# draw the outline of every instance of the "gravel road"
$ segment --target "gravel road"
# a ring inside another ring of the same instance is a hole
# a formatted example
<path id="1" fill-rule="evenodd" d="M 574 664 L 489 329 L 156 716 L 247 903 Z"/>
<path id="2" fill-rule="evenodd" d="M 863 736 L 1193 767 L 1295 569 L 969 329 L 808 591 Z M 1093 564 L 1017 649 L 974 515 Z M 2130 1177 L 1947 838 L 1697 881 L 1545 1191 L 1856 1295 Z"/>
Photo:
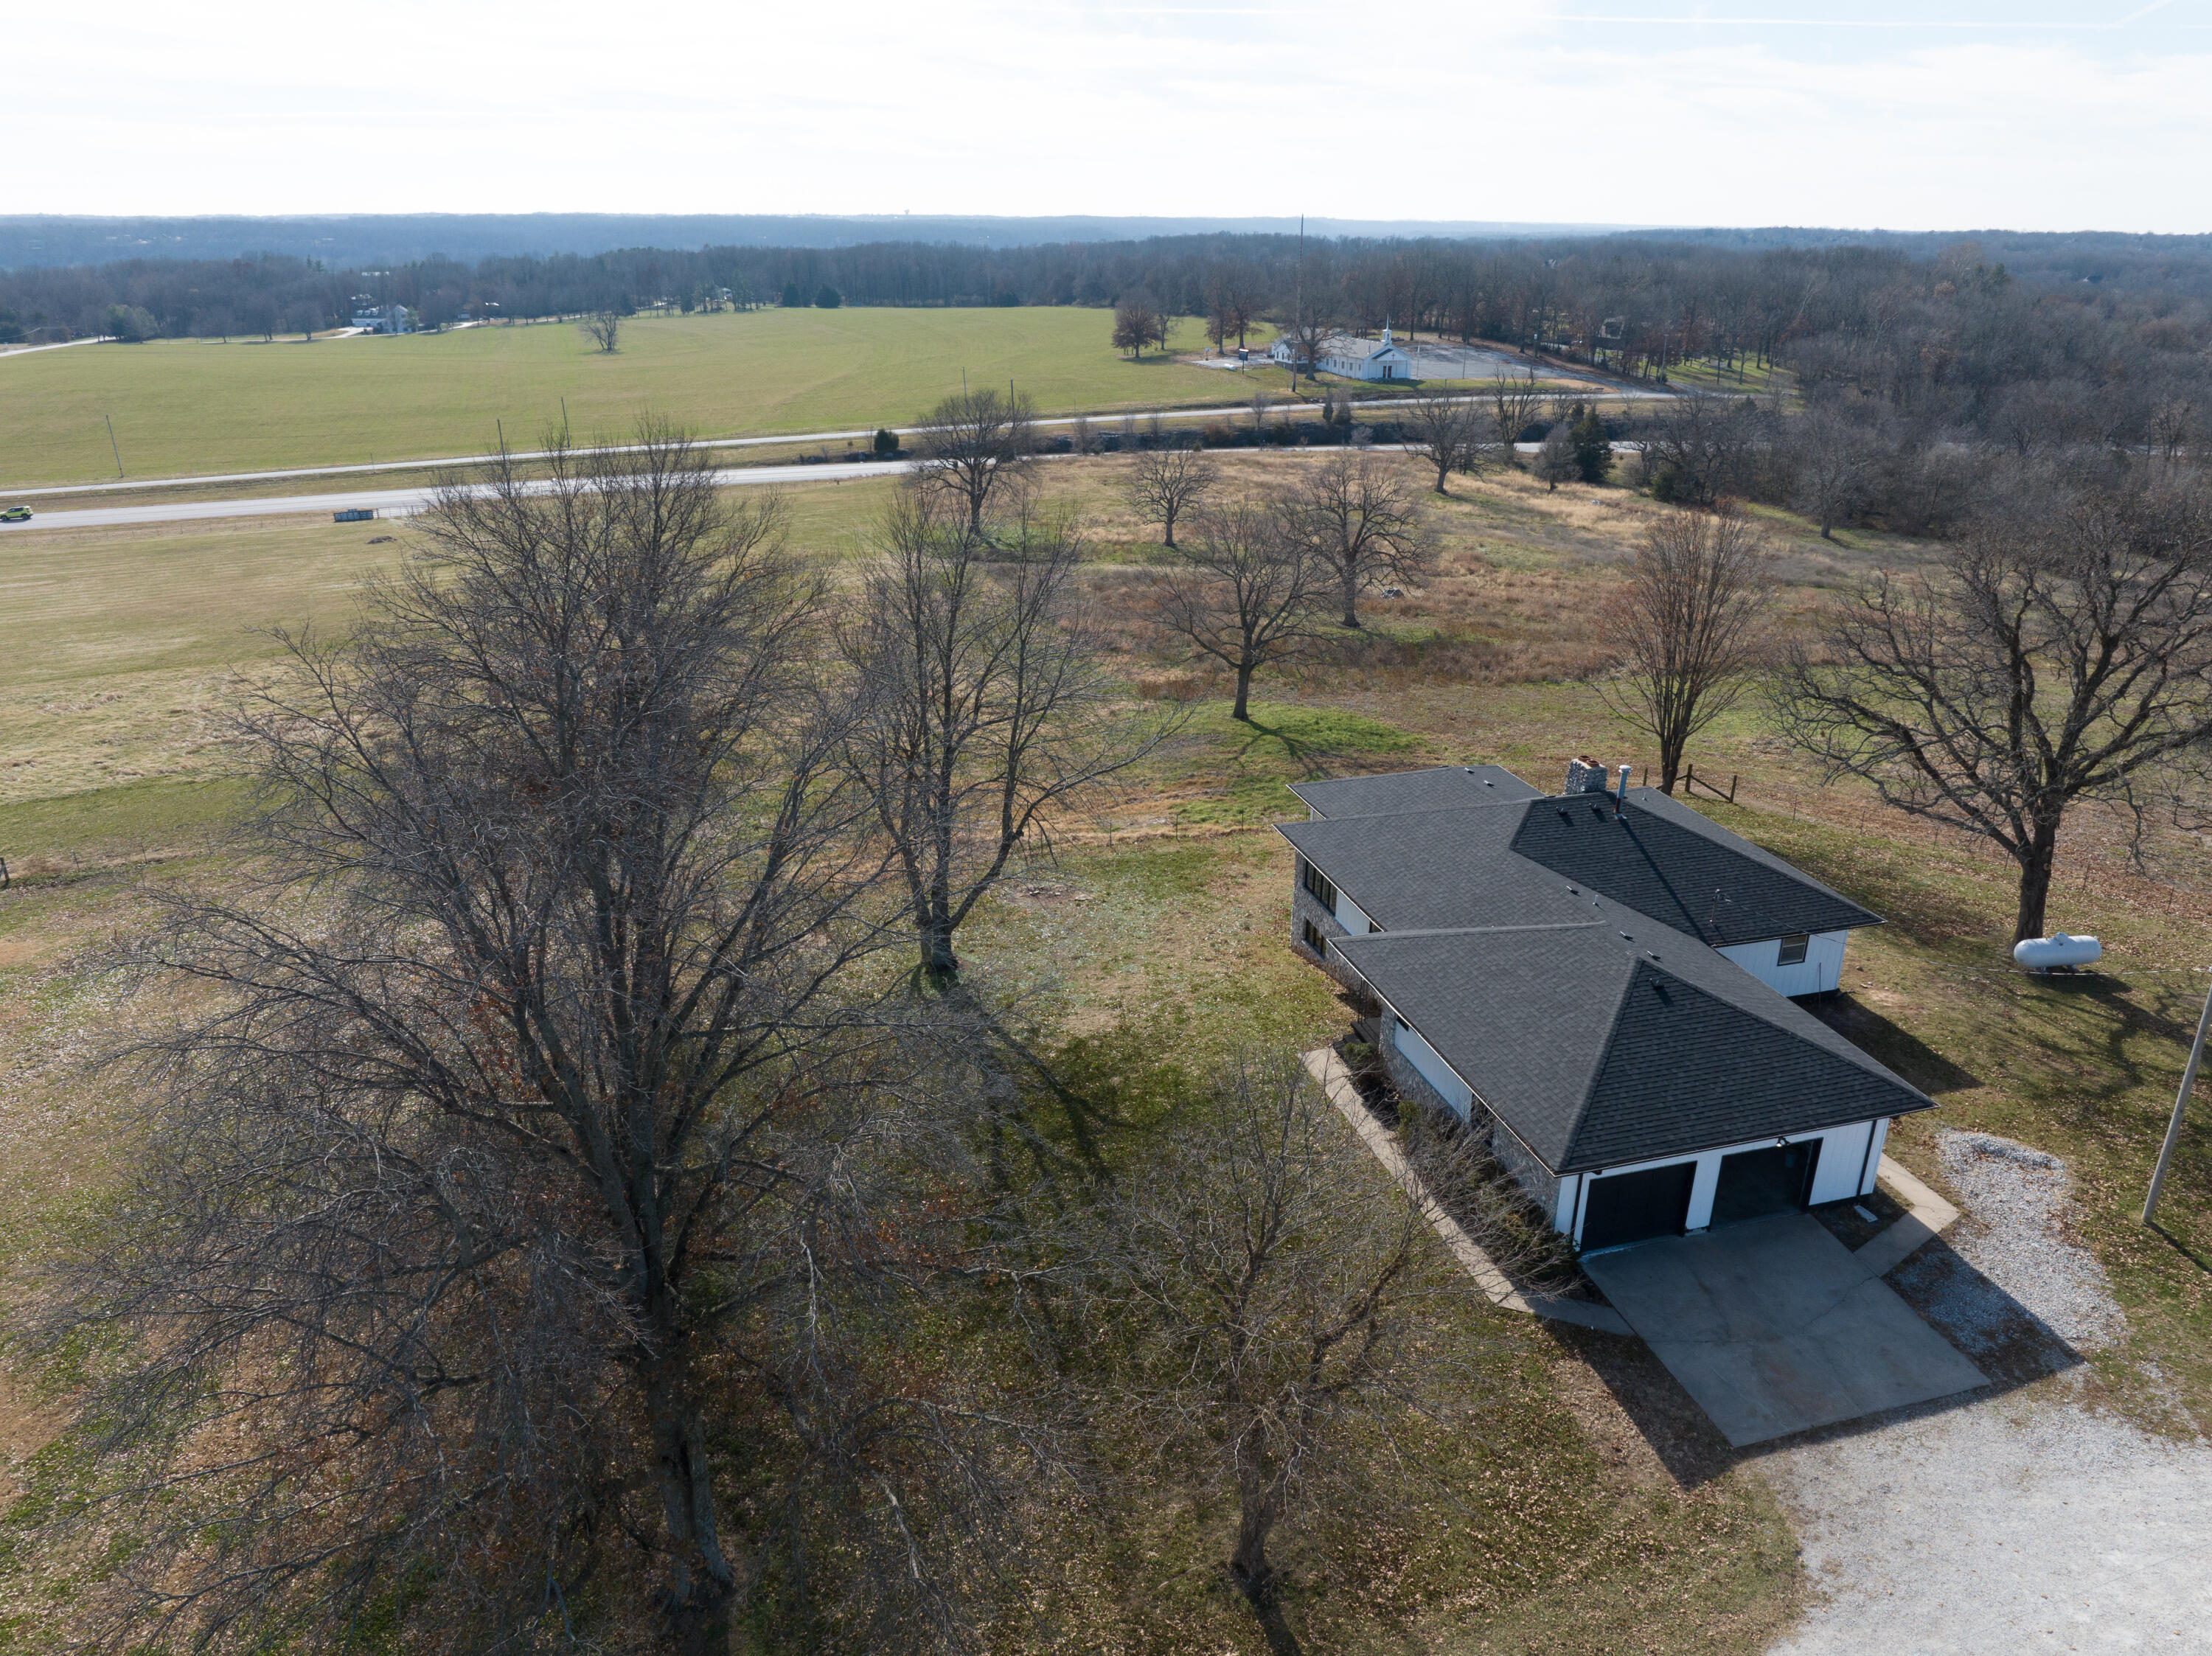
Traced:
<path id="1" fill-rule="evenodd" d="M 1758 1463 L 1792 1514 L 1817 1602 L 1802 1624 L 1769 1656 L 1982 1656 L 2068 1651 L 2212 1652 L 2212 1442 L 2164 1441 L 2084 1405 L 2079 1353 L 2121 1338 L 2125 1326 L 2096 1260 L 2066 1235 L 2067 1170 L 2057 1158 L 2004 1139 L 1951 1131 L 1939 1137 L 1939 1156 L 1967 1215 L 1947 1237 L 1924 1248 L 1889 1279 L 1927 1319 L 2000 1381 L 1962 1406 L 1932 1405 L 1802 1441 Z"/>

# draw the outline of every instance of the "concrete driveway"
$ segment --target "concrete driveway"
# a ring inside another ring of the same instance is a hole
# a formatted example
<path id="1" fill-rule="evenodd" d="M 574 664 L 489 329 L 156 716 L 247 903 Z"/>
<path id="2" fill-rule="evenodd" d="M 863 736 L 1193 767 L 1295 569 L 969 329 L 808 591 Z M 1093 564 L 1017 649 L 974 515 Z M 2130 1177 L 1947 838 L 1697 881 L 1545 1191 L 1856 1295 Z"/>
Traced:
<path id="1" fill-rule="evenodd" d="M 1872 1269 L 1811 1216 L 1793 1212 L 1696 1235 L 1660 1239 L 1586 1258 L 1583 1268 L 1735 1448 L 1986 1385 L 1984 1373 L 1926 1324 Z"/>

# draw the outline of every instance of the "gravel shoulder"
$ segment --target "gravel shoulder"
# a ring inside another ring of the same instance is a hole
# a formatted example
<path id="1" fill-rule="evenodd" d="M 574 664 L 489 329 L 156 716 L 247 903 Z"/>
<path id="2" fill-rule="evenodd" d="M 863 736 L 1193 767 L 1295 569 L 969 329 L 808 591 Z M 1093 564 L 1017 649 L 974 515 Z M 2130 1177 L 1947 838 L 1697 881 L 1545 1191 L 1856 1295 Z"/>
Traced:
<path id="1" fill-rule="evenodd" d="M 1895 1271 L 1889 1279 L 1924 1318 L 1996 1379 L 1959 1406 L 1930 1405 L 1800 1440 L 1756 1463 L 1796 1526 L 1814 1607 L 1770 1656 L 1893 1653 L 1899 1656 L 1957 1656 L 2078 1650 L 2212 1652 L 2212 1443 L 2160 1439 L 2092 1405 L 2082 1354 L 2124 1341 L 2126 1325 L 2096 1260 L 2068 1234 L 2068 1172 L 2055 1156 L 1988 1135 L 1947 1131 L 1938 1140 L 1944 1174 L 1960 1196 L 1966 1217 Z"/>

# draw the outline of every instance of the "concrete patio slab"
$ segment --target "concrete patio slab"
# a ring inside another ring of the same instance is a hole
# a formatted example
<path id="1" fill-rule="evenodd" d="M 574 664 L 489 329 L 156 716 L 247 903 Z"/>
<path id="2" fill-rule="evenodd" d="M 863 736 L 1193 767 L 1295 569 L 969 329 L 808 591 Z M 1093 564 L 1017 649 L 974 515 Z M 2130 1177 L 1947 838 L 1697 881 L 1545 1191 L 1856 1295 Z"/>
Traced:
<path id="1" fill-rule="evenodd" d="M 1785 1214 L 1692 1236 L 1661 1239 L 1585 1258 L 1583 1268 L 1735 1447 L 1741 1447 L 1882 1410 L 1951 1395 L 1988 1383 L 1984 1374 L 1926 1324 L 1857 1257 L 1808 1215 Z"/>

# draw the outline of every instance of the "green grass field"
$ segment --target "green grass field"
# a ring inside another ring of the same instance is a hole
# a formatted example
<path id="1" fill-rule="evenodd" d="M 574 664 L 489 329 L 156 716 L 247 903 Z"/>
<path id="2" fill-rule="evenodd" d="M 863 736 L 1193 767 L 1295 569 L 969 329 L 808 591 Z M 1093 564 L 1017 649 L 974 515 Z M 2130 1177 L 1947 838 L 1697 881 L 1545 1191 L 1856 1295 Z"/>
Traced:
<path id="1" fill-rule="evenodd" d="M 126 476 L 150 476 L 365 463 L 479 452 L 494 446 L 501 422 L 510 443 L 528 447 L 563 414 L 578 436 L 623 434 L 651 409 L 705 435 L 773 434 L 909 422 L 962 384 L 1017 385 L 1043 410 L 1129 409 L 1237 401 L 1249 392 L 1228 374 L 1153 355 L 1134 363 L 1109 349 L 1110 315 L 1096 308 L 773 310 L 628 321 L 615 355 L 594 353 L 572 325 L 474 328 L 444 334 L 270 343 L 167 341 L 137 346 L 98 345 L 0 359 L 0 488 L 112 480 L 117 472 L 104 415 L 112 418 Z M 1175 343 L 1186 350 L 1200 344 L 1198 327 L 1186 322 Z"/>

